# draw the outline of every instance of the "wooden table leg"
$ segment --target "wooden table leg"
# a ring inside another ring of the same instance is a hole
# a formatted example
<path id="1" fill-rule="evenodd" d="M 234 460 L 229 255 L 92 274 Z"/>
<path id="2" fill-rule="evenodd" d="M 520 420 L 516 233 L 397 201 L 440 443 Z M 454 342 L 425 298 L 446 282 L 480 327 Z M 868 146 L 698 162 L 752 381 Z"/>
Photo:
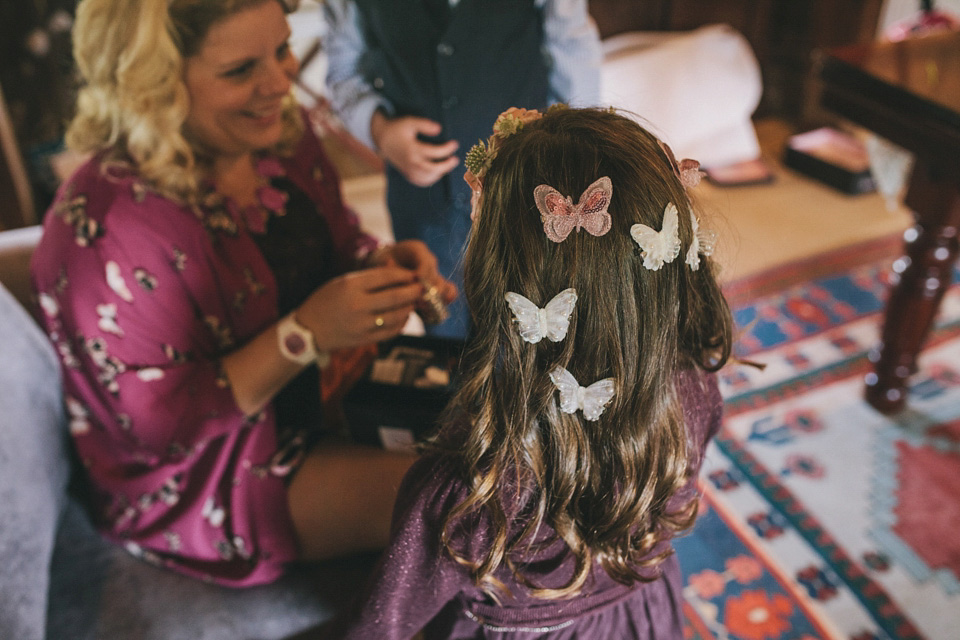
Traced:
<path id="1" fill-rule="evenodd" d="M 958 229 L 960 225 L 960 177 L 953 168 L 926 163 L 919 158 L 913 171 L 905 203 L 915 213 L 916 225 L 905 233 L 906 255 L 894 266 L 898 276 L 887 300 L 881 343 L 871 356 L 876 368 L 866 378 L 866 399 L 877 410 L 886 414 L 896 413 L 905 407 L 908 378 L 917 371 L 916 360 L 929 332 L 943 296 L 952 281 L 952 267 L 960 252 Z"/>

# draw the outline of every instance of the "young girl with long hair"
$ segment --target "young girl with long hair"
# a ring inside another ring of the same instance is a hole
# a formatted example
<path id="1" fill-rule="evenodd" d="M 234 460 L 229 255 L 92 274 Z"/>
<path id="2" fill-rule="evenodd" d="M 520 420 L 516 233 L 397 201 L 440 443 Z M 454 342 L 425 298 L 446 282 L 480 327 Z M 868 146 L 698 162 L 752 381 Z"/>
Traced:
<path id="1" fill-rule="evenodd" d="M 730 356 L 732 320 L 709 256 L 713 240 L 694 212 L 688 191 L 700 178 L 697 162 L 675 160 L 668 147 L 634 121 L 610 110 L 553 108 L 544 114 L 512 108 L 498 119 L 489 143 L 476 146 L 467 157 L 468 181 L 474 187 L 474 224 L 465 255 L 464 288 L 474 327 L 461 364 L 459 385 L 443 427 L 405 478 L 395 509 L 391 541 L 361 607 L 337 632 L 349 638 L 410 638 L 422 628 L 425 639 L 444 638 L 682 638 L 681 579 L 669 539 L 692 526 L 697 508 L 695 482 L 706 444 L 720 426 L 721 401 L 714 375 Z"/>

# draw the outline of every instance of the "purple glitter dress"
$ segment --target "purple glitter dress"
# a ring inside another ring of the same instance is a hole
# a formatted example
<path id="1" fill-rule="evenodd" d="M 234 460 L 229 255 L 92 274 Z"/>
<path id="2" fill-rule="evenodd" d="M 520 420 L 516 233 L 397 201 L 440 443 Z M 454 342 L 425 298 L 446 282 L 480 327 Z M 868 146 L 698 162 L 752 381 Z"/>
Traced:
<path id="1" fill-rule="evenodd" d="M 616 640 L 682 640 L 681 579 L 678 562 L 673 554 L 661 564 L 662 577 L 652 582 L 625 586 L 616 582 L 597 564 L 580 596 L 564 600 L 544 600 L 531 597 L 505 566 L 495 574 L 513 593 L 498 605 L 473 584 L 466 570 L 448 557 L 440 546 L 439 535 L 444 516 L 465 497 L 467 489 L 448 461 L 434 455 L 420 459 L 405 476 L 395 508 L 391 541 L 374 572 L 368 589 L 354 611 L 330 630 L 331 637 L 355 640 L 407 640 L 423 629 L 424 640 L 496 639 L 501 640 L 565 639 Z M 720 427 L 722 403 L 714 376 L 691 371 L 680 375 L 677 395 L 683 399 L 691 453 L 689 483 L 672 501 L 686 500 L 693 494 L 706 443 Z M 565 545 L 557 541 L 525 560 L 527 573 L 538 585 L 562 586 L 571 574 L 573 563 Z M 454 544 L 471 558 L 487 544 L 488 529 L 481 524 L 454 533 Z M 670 542 L 663 542 L 656 552 L 666 549 Z M 542 537 L 549 538 L 552 531 L 544 531 Z"/>

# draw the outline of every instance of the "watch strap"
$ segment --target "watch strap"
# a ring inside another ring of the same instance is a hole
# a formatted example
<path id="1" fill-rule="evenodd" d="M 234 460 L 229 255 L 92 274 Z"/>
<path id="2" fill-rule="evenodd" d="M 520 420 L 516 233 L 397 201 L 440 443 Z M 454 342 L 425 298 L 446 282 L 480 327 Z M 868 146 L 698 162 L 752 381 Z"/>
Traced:
<path id="1" fill-rule="evenodd" d="M 278 345 L 280 353 L 288 360 L 305 366 L 316 362 L 323 367 L 329 360 L 329 353 L 325 352 L 321 353 L 317 350 L 312 332 L 297 321 L 292 312 L 280 320 L 277 326 Z"/>

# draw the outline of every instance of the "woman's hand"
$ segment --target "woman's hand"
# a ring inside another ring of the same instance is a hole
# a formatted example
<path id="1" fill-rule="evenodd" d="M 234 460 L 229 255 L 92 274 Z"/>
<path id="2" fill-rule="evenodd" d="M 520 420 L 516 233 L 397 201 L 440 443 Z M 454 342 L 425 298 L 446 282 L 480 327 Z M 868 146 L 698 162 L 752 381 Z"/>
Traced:
<path id="1" fill-rule="evenodd" d="M 371 344 L 394 337 L 402 330 L 416 302 L 423 295 L 423 287 L 414 271 L 396 266 L 384 266 L 346 274 L 333 279 L 314 291 L 295 312 L 295 319 L 312 332 L 318 349 L 327 350 Z M 283 358 L 279 350 L 275 324 L 246 345 L 223 357 L 222 363 L 239 408 L 250 416 L 263 408 L 304 366 Z"/>
<path id="2" fill-rule="evenodd" d="M 294 313 L 297 321 L 312 332 L 318 350 L 329 350 L 365 345 L 390 339 L 399 334 L 427 288 L 435 286 L 445 302 L 453 301 L 457 288 L 438 274 L 436 258 L 421 241 L 408 240 L 378 250 L 370 259 L 371 268 L 345 274 L 330 280 L 312 293 Z M 249 416 L 262 409 L 302 367 L 282 357 L 277 346 L 277 334 L 273 327 L 258 336 L 247 345 L 224 357 L 222 362 L 239 407 Z"/>
<path id="3" fill-rule="evenodd" d="M 392 338 L 402 330 L 417 301 L 423 295 L 424 289 L 415 270 L 388 264 L 342 275 L 327 282 L 310 295 L 296 311 L 296 319 L 313 333 L 318 349 L 326 350 L 363 345 Z"/>
<path id="4" fill-rule="evenodd" d="M 404 240 L 392 245 L 385 246 L 373 254 L 369 262 L 372 265 L 388 265 L 404 267 L 415 272 L 421 283 L 426 287 L 435 286 L 439 292 L 444 302 L 448 304 L 454 300 L 458 294 L 456 286 L 439 274 L 437 267 L 437 260 L 426 244 L 419 240 Z"/>

